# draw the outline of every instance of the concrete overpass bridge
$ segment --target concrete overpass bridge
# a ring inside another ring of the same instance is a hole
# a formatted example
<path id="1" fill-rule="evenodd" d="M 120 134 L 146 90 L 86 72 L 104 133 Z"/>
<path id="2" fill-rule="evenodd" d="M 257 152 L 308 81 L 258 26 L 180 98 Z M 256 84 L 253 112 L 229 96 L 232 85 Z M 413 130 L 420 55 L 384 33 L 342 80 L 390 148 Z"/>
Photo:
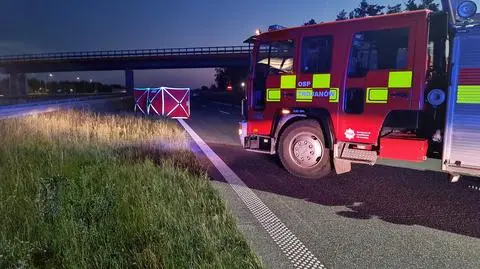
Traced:
<path id="1" fill-rule="evenodd" d="M 26 73 L 32 73 L 61 72 L 78 71 L 105 71 L 124 70 L 125 74 L 125 85 L 127 89 L 133 89 L 134 85 L 134 70 L 161 69 L 196 68 L 235 67 L 248 67 L 250 59 L 251 46 L 222 46 L 218 47 L 201 47 L 179 48 L 153 49 L 125 50 L 99 51 L 68 52 L 58 53 L 46 53 L 15 55 L 8 55 L 0 56 L 0 72 L 10 74 L 10 94 L 26 94 Z"/>

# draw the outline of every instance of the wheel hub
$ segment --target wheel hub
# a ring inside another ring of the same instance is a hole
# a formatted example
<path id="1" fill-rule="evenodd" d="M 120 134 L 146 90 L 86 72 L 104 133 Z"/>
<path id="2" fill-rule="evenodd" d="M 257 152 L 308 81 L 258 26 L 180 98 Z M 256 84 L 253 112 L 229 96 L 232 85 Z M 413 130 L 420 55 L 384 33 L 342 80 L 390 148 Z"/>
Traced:
<path id="1" fill-rule="evenodd" d="M 296 136 L 293 140 L 292 145 L 290 152 L 293 159 L 298 165 L 306 168 L 314 166 L 320 161 L 323 153 L 323 149 L 321 141 L 313 134 L 309 133 L 301 133 Z"/>

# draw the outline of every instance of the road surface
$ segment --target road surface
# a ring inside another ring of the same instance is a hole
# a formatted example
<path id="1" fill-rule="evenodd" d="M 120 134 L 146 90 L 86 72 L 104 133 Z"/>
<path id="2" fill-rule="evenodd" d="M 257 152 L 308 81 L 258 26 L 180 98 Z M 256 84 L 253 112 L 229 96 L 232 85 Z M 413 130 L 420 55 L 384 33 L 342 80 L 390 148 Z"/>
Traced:
<path id="1" fill-rule="evenodd" d="M 230 106 L 194 98 L 192 104 L 191 119 L 186 122 L 285 225 L 327 268 L 480 268 L 480 182 L 467 178 L 456 184 L 449 183 L 446 174 L 383 166 L 354 166 L 353 172 L 343 175 L 332 175 L 323 180 L 302 180 L 288 174 L 275 157 L 243 151 L 240 147 L 237 131 L 240 111 L 238 107 Z M 266 231 L 212 164 L 203 158 L 215 185 L 225 199 L 250 244 L 268 268 L 308 268 L 294 265 Z M 199 148 L 195 146 L 194 150 L 201 155 Z"/>

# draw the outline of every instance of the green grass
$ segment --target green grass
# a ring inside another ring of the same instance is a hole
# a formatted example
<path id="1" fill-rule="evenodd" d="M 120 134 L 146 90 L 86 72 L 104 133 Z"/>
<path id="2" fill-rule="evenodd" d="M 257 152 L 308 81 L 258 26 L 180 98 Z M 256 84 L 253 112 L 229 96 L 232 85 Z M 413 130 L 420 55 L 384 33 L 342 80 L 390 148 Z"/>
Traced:
<path id="1" fill-rule="evenodd" d="M 249 248 L 236 226 L 235 222 L 194 157 L 188 150 L 186 134 L 175 125 L 166 121 L 154 121 L 125 116 L 103 116 L 72 111 L 10 120 L 0 121 L 0 268 L 260 268 L 261 264 Z"/>

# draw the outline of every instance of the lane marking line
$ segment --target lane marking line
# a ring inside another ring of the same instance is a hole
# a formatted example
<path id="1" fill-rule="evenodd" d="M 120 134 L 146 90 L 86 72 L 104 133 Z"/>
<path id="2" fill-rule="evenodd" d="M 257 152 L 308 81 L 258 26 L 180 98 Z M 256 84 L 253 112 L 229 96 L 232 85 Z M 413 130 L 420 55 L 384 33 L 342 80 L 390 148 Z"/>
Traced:
<path id="1" fill-rule="evenodd" d="M 232 107 L 233 105 L 232 104 L 215 101 L 212 101 L 212 103 L 216 104 L 220 104 L 220 105 Z"/>
<path id="2" fill-rule="evenodd" d="M 224 114 L 231 115 L 231 113 L 221 110 L 219 110 L 219 112 Z"/>
<path id="3" fill-rule="evenodd" d="M 178 119 L 179 122 L 207 157 L 217 169 L 245 204 L 250 211 L 259 222 L 296 268 L 301 269 L 305 269 L 309 268 L 316 269 L 320 268 L 325 269 L 325 267 L 311 252 L 262 201 L 206 143 L 196 133 L 184 120 Z"/>

